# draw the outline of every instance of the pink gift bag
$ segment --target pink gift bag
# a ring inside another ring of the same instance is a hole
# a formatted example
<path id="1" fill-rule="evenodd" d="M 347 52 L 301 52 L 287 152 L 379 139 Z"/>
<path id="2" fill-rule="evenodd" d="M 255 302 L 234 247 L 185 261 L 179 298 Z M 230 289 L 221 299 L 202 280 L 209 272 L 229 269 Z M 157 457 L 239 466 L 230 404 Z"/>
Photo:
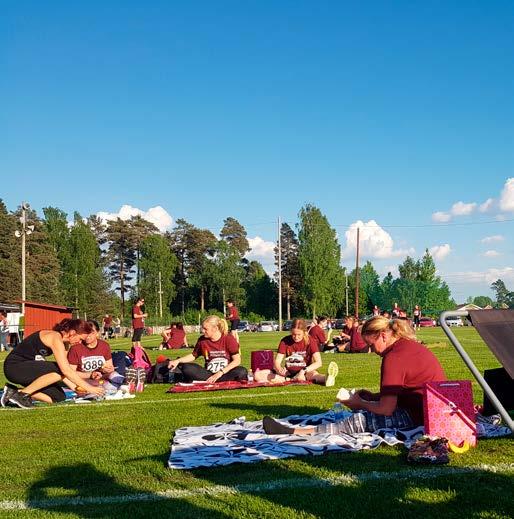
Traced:
<path id="1" fill-rule="evenodd" d="M 476 424 L 471 382 L 467 380 L 459 381 L 443 381 L 426 383 L 424 389 L 424 415 L 425 433 L 431 436 L 437 436 L 446 438 L 454 444 L 460 447 L 466 440 L 470 446 L 476 446 L 477 440 Z"/>
<path id="2" fill-rule="evenodd" d="M 251 356 L 251 368 L 254 373 L 258 370 L 263 370 L 267 369 L 272 370 L 273 368 L 274 355 L 272 350 L 260 350 L 256 351 L 252 351 Z"/>

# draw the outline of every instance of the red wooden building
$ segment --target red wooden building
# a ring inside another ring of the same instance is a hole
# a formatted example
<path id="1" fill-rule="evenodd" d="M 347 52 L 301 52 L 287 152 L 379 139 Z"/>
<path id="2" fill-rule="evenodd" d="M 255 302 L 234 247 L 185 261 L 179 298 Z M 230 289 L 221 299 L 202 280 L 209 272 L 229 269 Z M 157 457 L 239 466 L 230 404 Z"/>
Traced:
<path id="1" fill-rule="evenodd" d="M 25 337 L 36 331 L 43 329 L 52 329 L 53 326 L 65 318 L 72 318 L 74 307 L 61 306 L 50 304 L 31 301 L 25 301 L 24 335 Z"/>

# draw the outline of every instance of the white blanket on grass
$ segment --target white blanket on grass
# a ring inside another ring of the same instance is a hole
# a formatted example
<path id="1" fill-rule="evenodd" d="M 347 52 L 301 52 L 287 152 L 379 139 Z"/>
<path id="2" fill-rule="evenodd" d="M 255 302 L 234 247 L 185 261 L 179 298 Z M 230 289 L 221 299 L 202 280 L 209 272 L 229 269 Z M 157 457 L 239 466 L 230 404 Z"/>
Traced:
<path id="1" fill-rule="evenodd" d="M 391 445 L 402 443 L 409 443 L 423 434 L 423 427 L 406 430 L 383 429 L 373 433 L 349 434 L 318 434 L 305 436 L 293 435 L 266 435 L 262 428 L 262 421 L 247 422 L 243 416 L 228 423 L 219 423 L 202 427 L 187 427 L 176 430 L 173 440 L 168 465 L 174 469 L 188 469 L 226 465 L 234 463 L 244 463 L 306 455 L 320 455 L 329 452 L 347 452 L 365 449 L 373 449 L 384 443 Z M 318 415 L 296 415 L 281 419 L 283 423 L 297 427 L 330 423 L 341 420 L 341 412 L 336 413 L 332 410 Z"/>

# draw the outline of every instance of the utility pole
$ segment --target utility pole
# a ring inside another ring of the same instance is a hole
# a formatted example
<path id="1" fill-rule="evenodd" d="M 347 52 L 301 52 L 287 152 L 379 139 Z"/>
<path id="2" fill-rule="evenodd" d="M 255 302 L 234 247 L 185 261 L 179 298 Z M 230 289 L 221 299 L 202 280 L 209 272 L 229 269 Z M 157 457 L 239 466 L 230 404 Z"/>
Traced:
<path id="1" fill-rule="evenodd" d="M 159 298 L 159 313 L 161 319 L 163 314 L 162 305 L 162 279 L 161 272 L 160 270 L 158 274 L 159 284 L 159 292 L 158 290 Z"/>
<path id="2" fill-rule="evenodd" d="M 282 329 L 282 286 L 281 263 L 281 221 L 279 216 L 278 219 L 278 285 L 279 295 L 278 299 L 279 315 L 279 331 L 283 330 Z"/>
<path id="3" fill-rule="evenodd" d="M 356 256 L 356 276 L 355 299 L 355 316 L 358 320 L 359 314 L 359 284 L 360 280 L 359 269 L 359 262 L 360 240 L 360 228 L 357 228 L 357 233 Z"/>

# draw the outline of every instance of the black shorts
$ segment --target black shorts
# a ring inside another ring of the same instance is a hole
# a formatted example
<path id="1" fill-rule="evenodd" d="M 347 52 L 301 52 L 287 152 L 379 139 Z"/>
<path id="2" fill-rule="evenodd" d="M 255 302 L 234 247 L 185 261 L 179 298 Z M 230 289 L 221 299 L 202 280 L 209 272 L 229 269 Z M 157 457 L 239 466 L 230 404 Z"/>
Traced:
<path id="1" fill-rule="evenodd" d="M 4 364 L 4 372 L 7 379 L 11 382 L 25 387 L 41 376 L 51 373 L 55 373 L 62 374 L 56 362 L 19 359 L 13 359 L 8 357 Z M 50 397 L 53 402 L 60 402 L 65 400 L 65 395 L 62 387 L 56 383 L 43 388 L 39 392 L 43 393 Z"/>
<path id="2" fill-rule="evenodd" d="M 143 334 L 144 328 L 135 328 L 133 331 L 132 342 L 140 342 Z"/>
<path id="3" fill-rule="evenodd" d="M 231 324 L 230 331 L 237 331 L 238 327 L 240 323 L 240 320 L 238 319 L 233 319 L 235 320 L 231 320 Z"/>
<path id="4" fill-rule="evenodd" d="M 414 316 L 413 319 L 413 321 L 415 325 L 419 325 L 420 323 L 420 317 L 418 316 Z"/>

